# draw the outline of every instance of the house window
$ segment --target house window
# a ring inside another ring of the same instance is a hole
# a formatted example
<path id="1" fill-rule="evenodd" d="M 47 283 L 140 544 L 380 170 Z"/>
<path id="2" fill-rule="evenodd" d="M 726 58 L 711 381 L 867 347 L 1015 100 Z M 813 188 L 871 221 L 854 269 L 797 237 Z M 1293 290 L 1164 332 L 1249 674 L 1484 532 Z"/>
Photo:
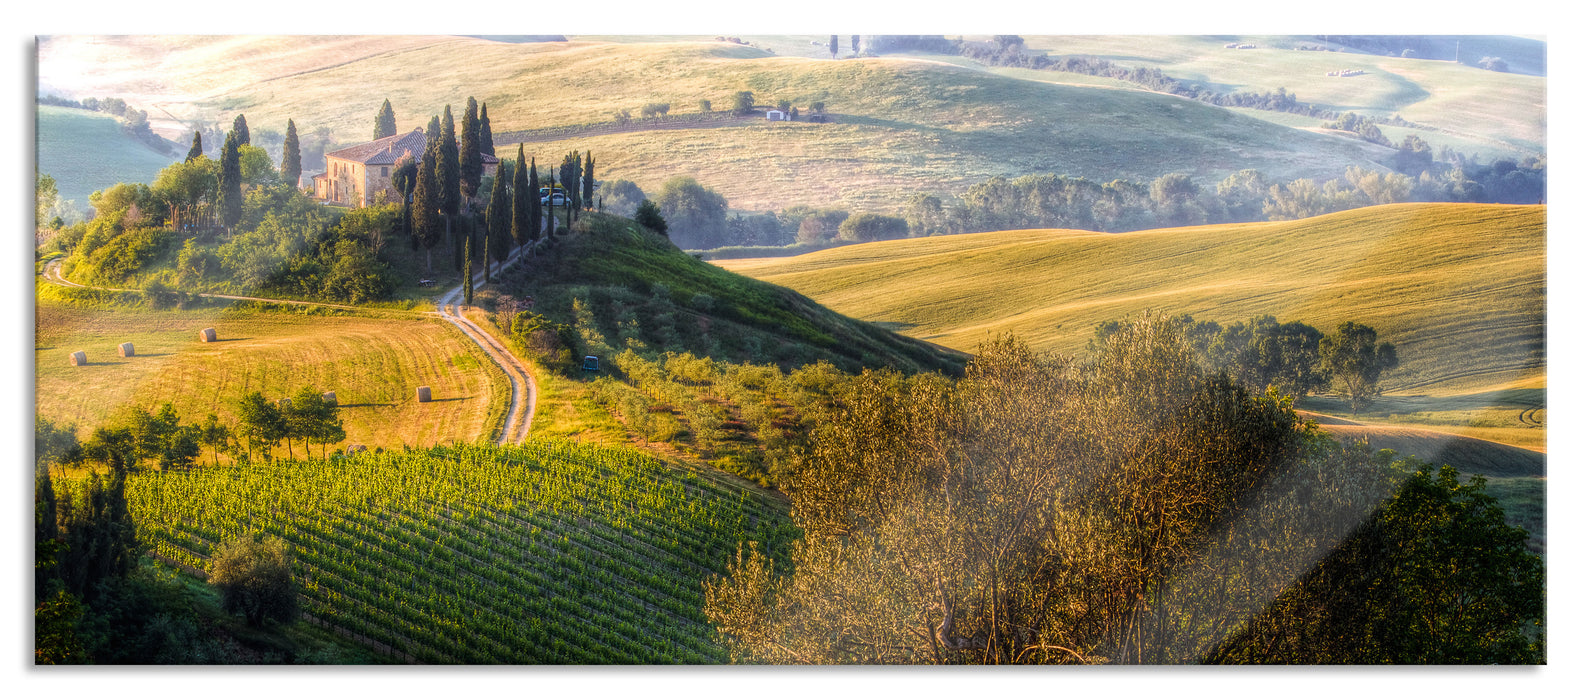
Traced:
<path id="1" fill-rule="evenodd" d="M 389 173 L 389 169 L 387 165 L 381 168 L 381 175 L 387 177 L 388 177 Z"/>

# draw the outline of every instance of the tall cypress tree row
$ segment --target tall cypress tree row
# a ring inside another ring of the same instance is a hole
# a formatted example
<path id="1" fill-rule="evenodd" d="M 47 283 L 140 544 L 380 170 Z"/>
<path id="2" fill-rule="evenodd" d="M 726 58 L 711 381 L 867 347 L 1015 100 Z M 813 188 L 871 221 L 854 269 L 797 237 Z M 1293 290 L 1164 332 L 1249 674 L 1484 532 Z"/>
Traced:
<path id="1" fill-rule="evenodd" d="M 482 152 L 492 156 L 496 155 L 492 132 L 488 116 L 486 103 L 481 103 L 480 108 L 479 120 L 480 122 L 480 143 Z"/>
<path id="2" fill-rule="evenodd" d="M 483 163 L 481 158 L 480 125 L 478 114 L 478 102 L 472 97 L 468 97 L 462 121 L 459 149 L 459 162 L 462 194 L 468 200 L 475 198 L 480 187 L 483 173 Z"/>
<path id="3" fill-rule="evenodd" d="M 300 149 L 298 133 L 293 120 L 288 119 L 288 123 L 282 152 L 281 167 L 281 174 L 282 180 L 293 187 L 299 187 L 299 182 L 302 170 Z"/>
<path id="4" fill-rule="evenodd" d="M 228 133 L 221 154 L 218 184 L 218 202 L 223 225 L 228 228 L 233 227 L 240 220 L 242 207 L 241 174 L 239 159 L 239 137 L 234 130 Z"/>
<path id="5" fill-rule="evenodd" d="M 250 145 L 250 135 L 247 123 L 243 114 L 238 114 L 233 123 L 233 131 L 237 133 L 238 137 L 238 146 L 245 145 Z"/>
<path id="6" fill-rule="evenodd" d="M 190 162 L 203 155 L 203 146 L 200 132 L 195 131 L 191 146 L 185 158 L 185 162 Z"/>
<path id="7" fill-rule="evenodd" d="M 396 135 L 397 128 L 394 114 L 390 101 L 386 99 L 376 117 L 373 140 Z"/>
<path id="8" fill-rule="evenodd" d="M 525 160 L 523 147 L 520 143 L 512 180 L 512 191 L 511 195 L 512 215 L 510 230 L 510 236 L 518 248 L 535 236 L 530 223 L 531 206 L 528 202 L 530 196 L 533 202 L 537 200 L 536 183 L 536 174 L 533 183 L 529 182 L 527 173 L 528 165 L 522 162 Z"/>

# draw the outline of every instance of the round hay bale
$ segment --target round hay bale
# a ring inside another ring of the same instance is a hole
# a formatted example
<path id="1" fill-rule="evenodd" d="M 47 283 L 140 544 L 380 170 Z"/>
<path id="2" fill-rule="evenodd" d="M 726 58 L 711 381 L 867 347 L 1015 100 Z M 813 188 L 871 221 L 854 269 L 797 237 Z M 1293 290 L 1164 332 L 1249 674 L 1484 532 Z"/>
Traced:
<path id="1" fill-rule="evenodd" d="M 338 404 L 337 398 L 335 392 L 324 392 L 321 397 L 324 403 L 331 406 L 337 406 Z"/>
<path id="2" fill-rule="evenodd" d="M 365 452 L 367 448 L 363 445 L 359 444 L 350 444 L 346 447 L 345 452 L 347 455 L 351 455 Z"/>
<path id="3" fill-rule="evenodd" d="M 282 398 L 277 401 L 277 406 L 283 410 L 290 409 L 293 401 L 289 398 Z"/>
<path id="4" fill-rule="evenodd" d="M 126 342 L 119 345 L 118 353 L 120 357 L 126 358 L 135 356 L 134 344 L 131 342 Z"/>
<path id="5" fill-rule="evenodd" d="M 77 351 L 70 354 L 70 358 L 71 366 L 83 366 L 87 365 L 87 359 L 85 351 Z"/>
<path id="6" fill-rule="evenodd" d="M 421 403 L 431 402 L 431 390 L 429 386 L 419 386 L 416 392 L 417 401 Z"/>
<path id="7" fill-rule="evenodd" d="M 212 328 L 206 328 L 200 331 L 200 340 L 203 342 L 215 342 L 217 339 L 217 335 L 215 329 L 211 327 Z"/>

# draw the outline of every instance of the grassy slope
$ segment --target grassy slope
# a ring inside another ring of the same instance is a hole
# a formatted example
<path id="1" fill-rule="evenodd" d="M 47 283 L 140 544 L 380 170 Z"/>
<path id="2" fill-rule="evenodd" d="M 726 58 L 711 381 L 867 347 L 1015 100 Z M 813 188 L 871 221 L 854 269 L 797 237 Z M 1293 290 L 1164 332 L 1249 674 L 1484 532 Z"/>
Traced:
<path id="1" fill-rule="evenodd" d="M 89 194 L 123 181 L 151 182 L 160 170 L 174 161 L 173 157 L 157 153 L 148 146 L 125 134 L 117 120 L 109 115 L 68 108 L 40 106 L 37 113 L 37 168 L 39 173 L 54 176 L 61 197 L 75 202 L 77 208 L 87 210 Z"/>
<path id="2" fill-rule="evenodd" d="M 1084 346 L 1096 323 L 1149 309 L 1227 322 L 1266 313 L 1331 330 L 1344 319 L 1368 323 L 1398 346 L 1403 365 L 1385 381 L 1390 392 L 1451 393 L 1504 384 L 1544 374 L 1545 210 L 1542 206 L 1409 205 L 1370 208 L 1306 220 L 1109 234 L 1068 231 L 1017 231 L 865 244 L 783 259 L 720 261 L 721 266 L 799 290 L 836 311 L 890 326 L 912 335 L 966 351 L 1000 332 L 1014 332 L 1040 347 L 1073 354 Z"/>
<path id="3" fill-rule="evenodd" d="M 392 448 L 492 438 L 509 405 L 509 386 L 484 353 L 448 325 L 434 319 L 409 317 L 321 316 L 207 309 L 159 312 L 133 309 L 79 309 L 41 300 L 36 313 L 36 403 L 38 415 L 62 423 L 75 423 L 84 437 L 126 403 L 149 409 L 170 401 L 185 422 L 200 422 L 209 412 L 234 425 L 234 404 L 246 391 L 262 391 L 268 399 L 282 398 L 305 386 L 336 392 L 348 439 L 330 450 L 350 444 Z M 221 343 L 205 344 L 196 339 L 198 329 L 216 327 Z M 431 385 L 436 400 L 423 405 L 415 401 L 415 387 Z M 85 350 L 91 365 L 71 368 L 67 356 L 75 350 Z M 134 342 L 135 358 L 117 357 L 118 343 Z"/>
<path id="4" fill-rule="evenodd" d="M 909 371 L 960 368 L 959 355 L 829 311 L 798 293 L 726 271 L 685 254 L 666 239 L 646 232 L 625 218 L 589 214 L 578 225 L 579 233 L 562 240 L 545 254 L 520 264 L 497 289 L 515 296 L 534 296 L 537 311 L 563 322 L 573 323 L 572 297 L 591 303 L 601 333 L 619 350 L 619 331 L 606 298 L 637 309 L 640 323 L 651 323 L 661 306 L 675 319 L 666 331 L 681 342 L 659 350 L 687 350 L 731 361 L 772 362 L 797 365 L 825 358 L 850 371 L 863 366 L 892 366 Z M 649 307 L 656 285 L 664 286 L 672 303 Z M 712 298 L 712 303 L 699 302 L 698 294 Z"/>

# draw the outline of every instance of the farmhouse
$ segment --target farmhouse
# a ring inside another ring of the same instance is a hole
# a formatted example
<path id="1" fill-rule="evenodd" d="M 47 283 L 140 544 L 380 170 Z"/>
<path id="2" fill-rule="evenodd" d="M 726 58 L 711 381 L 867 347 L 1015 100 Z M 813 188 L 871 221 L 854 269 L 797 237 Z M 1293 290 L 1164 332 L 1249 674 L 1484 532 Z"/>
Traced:
<path id="1" fill-rule="evenodd" d="M 395 191 L 391 184 L 392 173 L 404 161 L 421 159 L 427 138 L 421 128 L 409 133 L 388 137 L 326 153 L 326 171 L 313 177 L 314 197 L 328 203 L 350 206 L 366 206 L 373 204 L 379 192 L 387 190 L 394 196 Z M 500 159 L 486 153 L 481 155 L 486 176 L 495 175 Z"/>

